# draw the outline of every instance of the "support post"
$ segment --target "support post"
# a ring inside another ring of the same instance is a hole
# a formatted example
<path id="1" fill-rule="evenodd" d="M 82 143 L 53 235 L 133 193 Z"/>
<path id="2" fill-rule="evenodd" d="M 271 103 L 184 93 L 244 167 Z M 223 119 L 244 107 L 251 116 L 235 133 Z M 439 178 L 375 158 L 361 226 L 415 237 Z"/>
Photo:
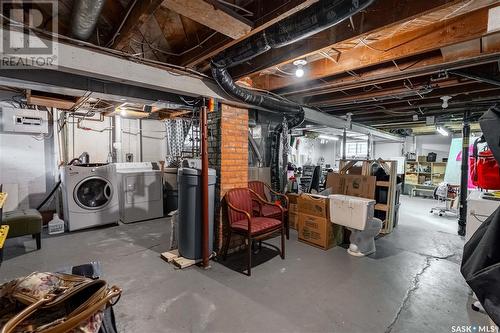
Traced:
<path id="1" fill-rule="evenodd" d="M 201 175 L 202 187 L 202 255 L 203 259 L 202 263 L 204 268 L 208 268 L 209 264 L 209 201 L 208 178 L 208 171 L 209 167 L 208 156 L 208 131 L 207 112 L 207 108 L 204 104 L 200 110 L 200 119 L 201 141 L 201 147 L 202 169 Z"/>
<path id="2" fill-rule="evenodd" d="M 143 162 L 143 132 L 142 119 L 139 119 L 139 161 L 142 162 Z"/>
<path id="3" fill-rule="evenodd" d="M 462 154 L 461 173 L 460 196 L 460 214 L 458 222 L 458 234 L 461 236 L 465 236 L 466 230 L 467 203 L 469 170 L 468 166 L 469 158 L 470 131 L 470 111 L 464 111 L 463 122 L 463 137 Z"/>
<path id="4" fill-rule="evenodd" d="M 373 154 L 373 138 L 371 133 L 370 132 L 367 136 L 367 160 L 370 160 Z"/>
<path id="5" fill-rule="evenodd" d="M 347 136 L 346 129 L 345 127 L 343 131 L 342 146 L 342 160 L 346 160 L 346 150 Z"/>

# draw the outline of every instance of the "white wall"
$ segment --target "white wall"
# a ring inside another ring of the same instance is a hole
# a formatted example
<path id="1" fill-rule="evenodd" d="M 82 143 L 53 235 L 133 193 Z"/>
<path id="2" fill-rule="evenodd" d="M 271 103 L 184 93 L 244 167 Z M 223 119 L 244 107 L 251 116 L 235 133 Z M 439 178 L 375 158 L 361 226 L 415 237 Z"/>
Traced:
<path id="1" fill-rule="evenodd" d="M 324 157 L 324 164 L 329 164 L 333 167 L 337 161 L 336 157 L 337 145 L 335 141 L 330 141 L 322 143 L 320 139 L 312 139 L 300 137 L 302 138 L 299 138 L 298 149 L 293 149 L 292 152 L 296 159 L 295 163 L 299 166 L 305 165 L 308 160 L 310 163 L 315 165 L 319 164 L 320 159 Z"/>
<path id="2" fill-rule="evenodd" d="M 378 159 L 378 158 L 387 159 L 398 157 L 403 157 L 403 155 L 404 143 L 382 142 L 374 142 L 374 147 L 373 158 Z"/>
<path id="3" fill-rule="evenodd" d="M 81 127 L 91 128 L 92 130 L 79 129 L 75 124 L 69 128 L 68 137 L 68 145 L 70 158 L 77 157 L 84 151 L 89 152 L 91 163 L 101 163 L 109 161 L 110 144 L 112 137 L 112 121 L 110 117 L 105 117 L 104 122 L 83 121 Z M 143 161 L 156 161 L 164 160 L 166 152 L 165 127 L 161 121 L 153 120 L 142 120 L 142 126 L 143 140 L 142 144 L 143 154 Z M 120 144 L 121 149 L 118 149 L 119 154 L 117 157 L 117 162 L 124 162 L 126 153 L 132 153 L 135 162 L 140 161 L 139 119 L 122 119 L 118 118 L 116 124 L 121 129 L 121 133 L 117 139 Z M 74 132 L 74 151 L 73 148 L 73 130 Z"/>
<path id="4" fill-rule="evenodd" d="M 425 135 L 421 136 L 416 136 L 417 156 L 422 156 L 426 155 L 431 152 L 437 153 L 437 161 L 442 161 L 442 158 L 448 158 L 449 151 L 452 139 L 451 136 L 446 137 L 441 135 Z"/>
<path id="5" fill-rule="evenodd" d="M 0 132 L 0 184 L 4 184 L 4 189 L 10 193 L 7 201 L 7 205 L 10 209 L 35 207 L 44 199 L 46 192 L 50 190 L 55 183 L 55 163 L 53 136 L 49 134 L 44 140 L 40 135 Z M 0 102 L 0 107 L 5 106 L 13 107 Z M 52 131 L 52 126 L 49 126 L 49 131 Z"/>
<path id="6" fill-rule="evenodd" d="M 447 158 L 451 142 L 451 137 L 447 137 L 440 135 L 423 135 L 415 137 L 416 143 L 416 150 L 417 156 L 424 156 L 431 152 L 437 153 L 437 159 L 439 162 L 443 158 Z M 395 143 L 375 142 L 374 147 L 374 158 L 383 158 L 387 159 L 393 157 L 402 157 L 405 152 L 415 152 L 413 137 L 407 137 L 405 143 Z"/>

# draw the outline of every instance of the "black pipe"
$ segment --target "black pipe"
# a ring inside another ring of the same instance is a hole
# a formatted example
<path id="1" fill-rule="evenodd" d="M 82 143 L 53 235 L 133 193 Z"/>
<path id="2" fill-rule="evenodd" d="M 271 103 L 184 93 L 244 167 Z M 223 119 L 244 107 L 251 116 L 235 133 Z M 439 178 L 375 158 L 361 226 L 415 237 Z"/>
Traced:
<path id="1" fill-rule="evenodd" d="M 304 39 L 336 25 L 344 20 L 349 18 L 372 4 L 375 0 L 354 0 L 350 1 L 342 0 L 320 0 L 314 4 L 286 18 L 256 34 L 233 46 L 220 53 L 212 60 L 212 64 L 219 68 L 230 68 L 247 61 L 274 48 L 280 48 Z"/>
<path id="2" fill-rule="evenodd" d="M 470 133 L 470 111 L 465 111 L 464 114 L 463 137 L 462 154 L 461 173 L 460 196 L 460 214 L 458 224 L 458 234 L 461 236 L 465 236 L 466 232 L 467 202 L 468 187 L 469 167 L 468 165 L 469 161 L 469 155 Z"/>
<path id="3" fill-rule="evenodd" d="M 374 0 L 321 0 L 316 3 L 273 25 L 218 54 L 211 60 L 212 75 L 221 88 L 233 97 L 246 103 L 268 109 L 272 111 L 277 111 L 292 115 L 286 118 L 288 130 L 301 124 L 305 116 L 303 107 L 296 103 L 244 88 L 236 84 L 228 72 L 228 68 L 232 67 L 252 59 L 259 55 L 264 53 L 273 48 L 278 48 L 289 45 L 320 32 L 333 26 L 359 12 L 372 4 Z M 275 190 L 280 190 L 279 159 L 279 146 L 283 128 L 280 123 L 272 133 L 271 154 L 271 181 Z"/>
<path id="4" fill-rule="evenodd" d="M 304 113 L 303 108 L 298 104 L 246 89 L 235 84 L 227 69 L 252 59 L 259 55 L 264 53 L 273 48 L 279 48 L 296 42 L 330 28 L 355 14 L 372 4 L 374 0 L 321 0 L 316 3 L 273 25 L 220 53 L 212 59 L 211 64 L 213 77 L 220 86 L 224 90 L 232 96 L 247 103 L 275 111 L 297 113 Z"/>
<path id="5" fill-rule="evenodd" d="M 49 200 L 53 195 L 57 189 L 58 189 L 61 184 L 61 180 L 59 180 L 55 185 L 47 197 L 43 200 L 41 204 L 40 203 L 36 209 L 37 210 L 39 211 Z"/>

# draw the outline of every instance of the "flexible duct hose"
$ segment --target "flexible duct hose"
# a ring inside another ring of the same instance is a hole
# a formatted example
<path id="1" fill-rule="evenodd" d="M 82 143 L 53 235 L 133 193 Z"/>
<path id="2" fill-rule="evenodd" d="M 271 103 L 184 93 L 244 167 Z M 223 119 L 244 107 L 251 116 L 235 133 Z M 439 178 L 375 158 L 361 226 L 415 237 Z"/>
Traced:
<path id="1" fill-rule="evenodd" d="M 280 99 L 244 88 L 236 84 L 230 75 L 227 69 L 252 59 L 264 53 L 273 48 L 279 48 L 294 43 L 331 27 L 359 12 L 372 4 L 374 0 L 321 0 L 307 8 L 273 25 L 218 54 L 211 62 L 212 75 L 221 88 L 233 97 L 246 103 L 272 110 L 292 114 L 287 120 L 288 130 L 299 125 L 304 121 L 304 109 L 298 104 Z M 271 152 L 271 168 L 272 184 L 275 190 L 279 190 L 279 145 L 283 127 L 280 123 L 275 129 L 272 135 Z"/>

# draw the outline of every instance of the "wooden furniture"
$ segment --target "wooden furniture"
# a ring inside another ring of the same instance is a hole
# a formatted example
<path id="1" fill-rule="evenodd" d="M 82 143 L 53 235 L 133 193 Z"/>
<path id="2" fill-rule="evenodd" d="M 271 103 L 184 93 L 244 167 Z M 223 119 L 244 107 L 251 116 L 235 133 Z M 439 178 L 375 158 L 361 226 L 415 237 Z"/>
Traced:
<path id="1" fill-rule="evenodd" d="M 0 264 L 2 263 L 3 259 L 3 247 L 8 234 L 9 226 L 5 225 L 0 225 Z"/>
<path id="2" fill-rule="evenodd" d="M 425 156 L 419 156 L 418 161 L 406 161 L 405 166 L 405 182 L 406 192 L 413 196 L 419 193 L 429 193 L 432 188 L 432 190 L 444 180 L 447 162 L 425 162 Z"/>
<path id="3" fill-rule="evenodd" d="M 260 241 L 266 238 L 270 238 L 280 231 L 281 235 L 281 246 L 280 255 L 283 260 L 285 257 L 285 236 L 284 217 L 285 211 L 280 205 L 271 203 L 264 200 L 258 195 L 250 189 L 246 188 L 237 188 L 228 191 L 225 196 L 225 201 L 228 207 L 228 219 L 229 225 L 227 229 L 223 251 L 223 258 L 225 261 L 231 238 L 233 233 L 241 235 L 247 239 L 247 275 L 251 277 L 252 246 L 252 242 L 256 240 Z M 255 216 L 252 203 L 254 200 L 260 204 L 274 205 L 281 210 L 281 220 L 265 217 Z"/>
<path id="4" fill-rule="evenodd" d="M 435 189 L 434 186 L 430 186 L 415 184 L 411 190 L 410 195 L 412 197 L 416 197 L 419 192 L 423 192 L 429 194 L 430 197 L 432 197 Z"/>
<path id="5" fill-rule="evenodd" d="M 270 202 L 274 202 L 272 196 L 274 196 L 280 200 L 285 213 L 284 216 L 284 220 L 287 239 L 289 239 L 289 227 L 288 216 L 289 200 L 286 195 L 273 190 L 269 185 L 263 182 L 259 181 L 248 181 L 248 187 L 259 196 L 266 201 Z M 254 212 L 260 216 L 272 218 L 277 219 L 281 219 L 282 211 L 274 204 L 270 205 L 266 204 L 259 205 L 254 199 L 253 208 Z M 268 192 L 270 196 L 267 195 Z"/>
<path id="6" fill-rule="evenodd" d="M 386 200 L 383 201 L 376 197 L 375 212 L 375 217 L 379 218 L 383 221 L 383 225 L 380 234 L 387 234 L 392 232 L 394 227 L 397 223 L 399 211 L 399 198 L 397 194 L 397 161 L 385 161 L 381 159 L 376 160 L 340 160 L 340 173 L 349 173 L 351 169 L 358 174 L 369 176 L 373 176 L 373 166 L 378 165 L 384 170 L 388 177 L 388 180 L 376 182 L 376 192 L 381 190 L 386 189 Z"/>

